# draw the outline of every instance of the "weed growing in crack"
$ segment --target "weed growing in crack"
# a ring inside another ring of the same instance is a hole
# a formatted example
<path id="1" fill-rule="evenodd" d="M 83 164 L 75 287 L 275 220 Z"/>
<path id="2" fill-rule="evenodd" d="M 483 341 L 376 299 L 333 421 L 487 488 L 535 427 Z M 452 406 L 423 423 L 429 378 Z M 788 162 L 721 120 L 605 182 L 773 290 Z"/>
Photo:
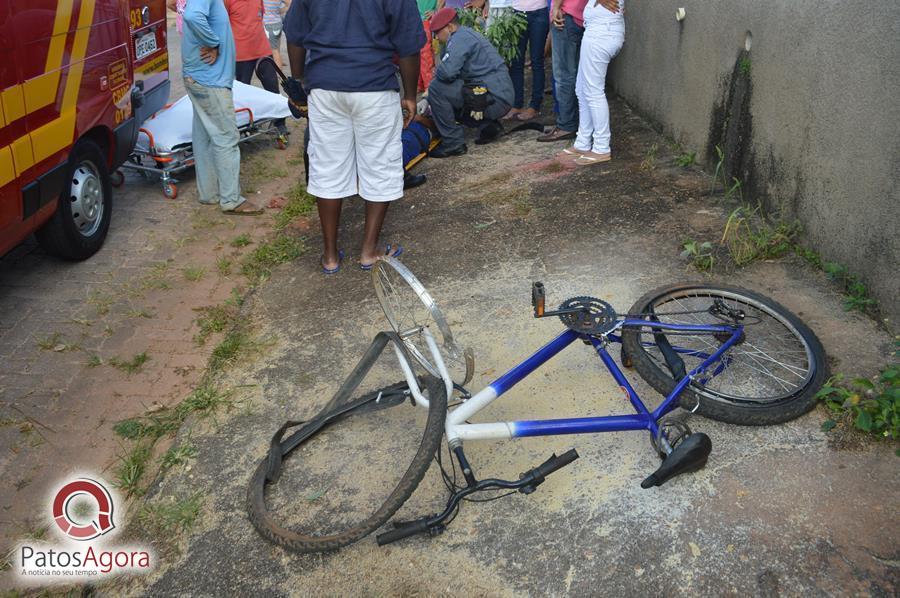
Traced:
<path id="1" fill-rule="evenodd" d="M 198 281 L 203 278 L 206 271 L 205 267 L 193 266 L 182 268 L 182 272 L 185 279 L 189 281 Z"/>
<path id="2" fill-rule="evenodd" d="M 316 199 L 306 191 L 306 187 L 303 183 L 299 182 L 288 191 L 287 198 L 287 202 L 280 212 L 275 216 L 275 226 L 276 230 L 280 230 L 286 227 L 294 220 L 299 217 L 309 215 L 314 211 L 316 203 Z"/>
<path id="3" fill-rule="evenodd" d="M 655 169 L 656 165 L 657 156 L 658 150 L 658 143 L 653 143 L 649 149 L 644 159 L 640 165 L 640 170 L 647 171 Z"/>
<path id="4" fill-rule="evenodd" d="M 197 454 L 197 450 L 189 444 L 184 444 L 179 446 L 174 446 L 167 450 L 163 455 L 160 462 L 161 468 L 168 469 L 186 463 Z"/>
<path id="5" fill-rule="evenodd" d="M 132 447 L 130 451 L 119 458 L 119 463 L 115 470 L 115 476 L 114 485 L 121 490 L 128 496 L 138 496 L 143 494 L 143 490 L 140 486 L 140 481 L 144 473 L 152 453 L 150 444 L 140 443 Z"/>
<path id="6" fill-rule="evenodd" d="M 302 239 L 285 233 L 278 233 L 275 238 L 260 245 L 244 260 L 240 272 L 247 277 L 253 285 L 266 279 L 271 275 L 271 270 L 278 265 L 295 260 L 305 252 L 306 248 Z"/>
<path id="7" fill-rule="evenodd" d="M 696 160 L 696 152 L 686 153 L 686 152 L 680 154 L 676 159 L 676 163 L 679 167 L 686 168 L 691 166 L 695 164 Z"/>
<path id="8" fill-rule="evenodd" d="M 199 516 L 203 502 L 201 493 L 197 493 L 189 497 L 178 500 L 164 501 L 145 505 L 138 513 L 138 522 L 149 532 L 156 536 L 165 536 L 175 532 L 183 532 L 191 529 Z"/>
<path id="9" fill-rule="evenodd" d="M 713 244 L 708 241 L 701 242 L 691 239 L 687 239 L 682 244 L 683 250 L 681 254 L 682 258 L 689 258 L 695 267 L 701 271 L 710 271 L 715 263 L 714 248 Z"/>
<path id="10" fill-rule="evenodd" d="M 233 239 L 230 243 L 231 246 L 237 248 L 244 247 L 252 243 L 252 240 L 249 234 L 243 233 Z"/>
<path id="11" fill-rule="evenodd" d="M 125 360 L 115 357 L 111 358 L 108 362 L 110 365 L 129 375 L 133 374 L 139 371 L 150 358 L 146 351 L 133 356 L 130 360 Z"/>

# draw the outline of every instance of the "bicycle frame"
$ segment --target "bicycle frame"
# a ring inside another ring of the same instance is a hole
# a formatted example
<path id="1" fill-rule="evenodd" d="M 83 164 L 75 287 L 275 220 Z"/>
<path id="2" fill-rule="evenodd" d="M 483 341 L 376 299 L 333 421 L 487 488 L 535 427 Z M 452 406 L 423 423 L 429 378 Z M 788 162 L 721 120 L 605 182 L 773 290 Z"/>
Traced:
<path id="1" fill-rule="evenodd" d="M 448 412 L 445 427 L 448 442 L 452 448 L 466 440 L 507 439 L 523 437 L 639 430 L 646 430 L 654 436 L 658 436 L 658 421 L 677 406 L 677 399 L 691 381 L 703 374 L 709 374 L 710 378 L 722 372 L 727 364 L 726 354 L 741 336 L 744 326 L 673 324 L 626 318 L 622 320 L 610 331 L 600 337 L 582 334 L 568 329 L 460 405 Z M 471 424 L 466 421 L 524 379 L 576 340 L 582 340 L 590 343 L 609 372 L 627 396 L 637 414 L 542 420 L 528 420 Z M 607 350 L 609 342 L 621 343 L 621 337 L 613 333 L 623 327 L 651 328 L 658 331 L 693 332 L 712 334 L 729 334 L 729 338 L 713 354 L 672 346 L 676 352 L 694 355 L 703 358 L 703 362 L 685 375 L 656 409 L 650 412 Z M 436 365 L 445 383 L 449 399 L 453 391 L 453 384 L 433 337 L 425 327 L 422 331 Z M 412 368 L 396 346 L 395 350 L 414 399 L 419 406 L 428 407 L 428 400 L 422 395 Z M 710 372 L 711 365 L 720 364 Z"/>

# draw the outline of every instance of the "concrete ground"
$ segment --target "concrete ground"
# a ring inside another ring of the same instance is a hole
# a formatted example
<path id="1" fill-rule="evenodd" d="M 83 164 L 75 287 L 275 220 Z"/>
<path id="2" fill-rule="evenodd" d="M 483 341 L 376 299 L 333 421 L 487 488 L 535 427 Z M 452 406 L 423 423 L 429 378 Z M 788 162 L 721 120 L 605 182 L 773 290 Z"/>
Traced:
<path id="1" fill-rule="evenodd" d="M 244 505 L 247 482 L 275 430 L 287 419 L 305 419 L 318 411 L 348 373 L 376 331 L 387 327 L 367 275 L 355 267 L 362 224 L 362 204 L 347 201 L 340 240 L 348 255 L 338 276 L 319 275 L 318 250 L 280 268 L 244 307 L 262 347 L 221 383 L 240 390 L 236 410 L 194 424 L 177 442 L 189 440 L 199 451 L 189 466 L 172 470 L 151 489 L 149 505 L 202 496 L 202 514 L 190 531 L 165 539 L 137 534 L 144 541 L 155 540 L 165 558 L 154 575 L 115 586 L 115 591 L 152 595 L 557 595 L 568 594 L 643 595 L 685 594 L 822 595 L 847 594 L 896 595 L 900 557 L 897 460 L 890 445 L 864 442 L 837 448 L 819 428 L 826 417 L 822 408 L 785 425 L 759 428 L 739 427 L 693 417 L 691 427 L 712 437 L 714 450 L 704 471 L 677 478 L 660 489 L 642 490 L 638 483 L 659 464 L 644 434 L 624 433 L 467 444 L 467 453 L 480 476 L 513 478 L 555 452 L 576 446 L 582 458 L 549 479 L 535 494 L 465 506 L 445 534 L 433 539 L 418 537 L 380 549 L 371 536 L 337 553 L 301 556 L 265 543 L 249 524 Z M 624 311 L 648 289 L 678 280 L 706 280 L 678 256 L 684 238 L 717 239 L 732 207 L 706 195 L 708 175 L 675 166 L 673 149 L 622 103 L 613 102 L 614 162 L 580 169 L 555 157 L 563 145 L 534 143 L 532 133 L 519 133 L 451 160 L 426 160 L 419 168 L 430 180 L 390 208 L 382 239 L 405 246 L 404 261 L 441 304 L 461 342 L 476 349 L 476 376 L 471 388 L 478 389 L 561 330 L 558 321 L 531 319 L 530 284 L 543 279 L 552 304 L 572 295 L 592 294 Z M 403 466 L 416 420 L 410 407 L 359 425 L 356 436 L 336 437 L 317 455 L 291 460 L 270 501 L 288 524 L 317 523 L 315 508 L 366 505 Z M 752 288 L 777 299 L 804 319 L 824 342 L 832 371 L 871 374 L 886 361 L 893 340 L 869 319 L 844 311 L 835 286 L 794 257 L 715 273 L 709 280 Z M 616 385 L 599 370 L 589 350 L 574 345 L 475 419 L 483 421 L 629 412 Z M 440 509 L 446 494 L 434 466 L 397 518 L 411 519 Z M 336 472 L 351 478 L 356 494 L 344 496 L 315 475 Z M 401 377 L 387 365 L 377 372 L 369 388 Z M 637 387 L 652 403 L 659 399 L 640 381 Z"/>
<path id="2" fill-rule="evenodd" d="M 242 314 L 257 343 L 217 381 L 234 402 L 210 418 L 190 419 L 173 442 L 196 450 L 193 458 L 154 478 L 146 498 L 122 506 L 132 520 L 125 538 L 155 546 L 161 562 L 154 574 L 94 588 L 103 595 L 581 595 L 742 594 L 765 595 L 896 595 L 900 557 L 897 460 L 890 445 L 860 441 L 836 443 L 819 430 L 826 414 L 820 409 L 780 427 L 744 428 L 693 417 L 690 426 L 711 436 L 714 449 L 707 468 L 650 491 L 638 485 L 658 464 L 644 434 L 623 433 L 466 444 L 477 474 L 511 479 L 555 453 L 576 447 L 582 458 L 553 476 L 532 496 L 517 495 L 486 504 L 467 504 L 445 534 L 378 548 L 372 536 L 333 554 L 298 556 L 263 542 L 247 520 L 244 504 L 247 482 L 275 430 L 286 420 L 310 417 L 332 395 L 377 331 L 387 327 L 367 275 L 355 267 L 362 224 L 362 202 L 348 201 L 340 237 L 348 255 L 338 276 L 319 274 L 317 222 L 301 219 L 291 235 L 305 235 L 311 252 L 277 269 L 267 283 L 247 297 Z M 100 254 L 82 266 L 60 265 L 28 243 L 0 262 L 0 313 L 18 315 L 0 322 L 3 462 L 3 528 L 4 539 L 32 532 L 41 519 L 33 506 L 72 465 L 109 474 L 127 443 L 111 433 L 115 421 L 179 401 L 198 381 L 214 341 L 196 347 L 195 308 L 218 303 L 246 281 L 216 268 L 220 256 L 238 263 L 271 231 L 271 218 L 231 221 L 192 204 L 195 189 L 188 176 L 177 202 L 165 201 L 156 184 L 133 179 L 116 195 L 117 211 L 109 241 Z M 563 145 L 534 143 L 534 133 L 519 133 L 450 161 L 426 160 L 416 169 L 430 180 L 390 208 L 382 239 L 406 247 L 403 259 L 441 304 L 461 342 L 476 349 L 475 391 L 561 330 L 558 321 L 531 319 L 530 284 L 543 279 L 552 305 L 572 295 L 595 294 L 624 312 L 645 290 L 679 280 L 707 280 L 679 256 L 684 238 L 717 240 L 732 206 L 704 195 L 710 182 L 704 172 L 676 167 L 673 147 L 618 101 L 612 108 L 615 161 L 581 170 L 554 158 Z M 323 510 L 371 506 L 406 464 L 422 422 L 420 411 L 399 407 L 337 429 L 318 450 L 291 458 L 269 501 L 288 525 L 321 524 Z M 833 371 L 870 376 L 888 359 L 892 339 L 870 320 L 841 308 L 841 297 L 831 282 L 793 257 L 734 271 L 720 267 L 710 280 L 744 286 L 770 295 L 800 315 L 820 335 Z M 586 348 L 574 345 L 479 416 L 479 421 L 628 413 L 620 392 Z M 255 182 L 261 201 L 276 200 L 300 178 L 295 153 L 259 147 L 245 154 L 245 165 L 264 163 L 287 174 Z M 135 517 L 144 507 L 177 505 L 199 499 L 200 515 L 189 527 L 149 528 Z M 440 509 L 447 493 L 434 466 L 396 518 L 411 519 Z M 107 360 L 147 350 L 152 359 L 131 378 L 112 366 L 88 368 L 89 351 Z M 400 378 L 389 359 L 366 380 L 366 390 Z M 255 241 L 248 249 L 232 248 L 229 241 L 244 231 Z M 650 404 L 659 399 L 635 375 L 636 387 Z M 78 440 L 85 420 L 91 420 L 91 443 Z M 206 268 L 200 280 L 187 280 L 187 268 Z M 59 331 L 58 344 L 39 343 Z"/>
<path id="3" fill-rule="evenodd" d="M 119 462 L 130 446 L 111 429 L 117 421 L 180 403 L 201 379 L 210 354 L 221 336 L 215 334 L 203 345 L 195 341 L 202 308 L 219 305 L 247 283 L 240 266 L 272 229 L 273 213 L 256 218 L 225 216 L 214 207 L 199 205 L 192 173 L 187 172 L 175 201 L 164 198 L 159 181 L 127 173 L 125 186 L 114 190 L 112 223 L 104 247 L 90 260 L 69 264 L 46 255 L 32 238 L 0 259 L 0 474 L 7 484 L 0 494 L 0 558 L 17 538 L 43 535 L 48 524 L 45 506 L 63 477 L 74 471 L 89 471 L 113 482 Z M 275 150 L 273 138 L 263 138 L 243 147 L 244 191 L 258 201 L 280 206 L 287 189 L 302 177 L 302 162 L 296 153 Z M 173 60 L 172 99 L 184 94 L 177 60 Z M 0 590 L 10 586 L 5 566 L 0 565 Z M 177 37 L 172 26 L 173 56 L 178 56 Z M 245 235 L 247 243 L 235 247 L 233 240 Z M 165 441 L 156 446 L 157 456 L 168 447 Z M 143 365 L 132 361 L 139 355 L 147 356 Z"/>

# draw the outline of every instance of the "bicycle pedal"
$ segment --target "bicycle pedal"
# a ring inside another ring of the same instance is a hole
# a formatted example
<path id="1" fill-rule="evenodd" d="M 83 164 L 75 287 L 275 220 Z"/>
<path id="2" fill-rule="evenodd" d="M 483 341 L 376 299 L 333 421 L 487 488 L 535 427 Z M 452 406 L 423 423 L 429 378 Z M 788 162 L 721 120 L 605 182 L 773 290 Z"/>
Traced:
<path id="1" fill-rule="evenodd" d="M 660 486 L 677 475 L 697 471 L 705 466 L 712 448 L 711 439 L 705 433 L 694 433 L 682 440 L 665 459 L 659 468 L 641 483 L 641 488 L 648 489 L 655 486 Z"/>

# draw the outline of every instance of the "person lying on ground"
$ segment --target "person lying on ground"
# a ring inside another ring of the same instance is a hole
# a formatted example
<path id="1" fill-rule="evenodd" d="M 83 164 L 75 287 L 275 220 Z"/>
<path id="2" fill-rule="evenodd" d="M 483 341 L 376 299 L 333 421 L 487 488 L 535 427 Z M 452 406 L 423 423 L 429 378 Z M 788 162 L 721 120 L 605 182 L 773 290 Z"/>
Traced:
<path id="1" fill-rule="evenodd" d="M 455 9 L 445 8 L 437 12 L 431 19 L 432 33 L 447 47 L 441 63 L 436 69 L 434 78 L 429 86 L 428 101 L 434 121 L 443 139 L 442 145 L 430 153 L 432 157 L 441 158 L 465 154 L 467 150 L 462 126 L 457 124 L 457 120 L 479 129 L 479 139 L 482 143 L 495 139 L 503 130 L 498 120 L 509 111 L 514 98 L 514 90 L 506 64 L 492 44 L 481 34 L 468 27 L 461 26 Z"/>

